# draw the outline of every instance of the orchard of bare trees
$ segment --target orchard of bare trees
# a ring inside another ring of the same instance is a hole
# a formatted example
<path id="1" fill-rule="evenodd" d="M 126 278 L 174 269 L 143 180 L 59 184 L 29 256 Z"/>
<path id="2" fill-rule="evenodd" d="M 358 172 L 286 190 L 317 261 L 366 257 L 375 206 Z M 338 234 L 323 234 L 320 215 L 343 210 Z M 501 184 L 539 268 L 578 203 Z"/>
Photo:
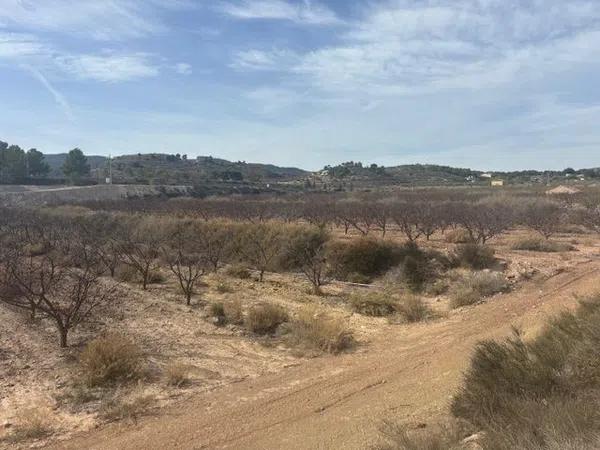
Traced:
<path id="1" fill-rule="evenodd" d="M 161 268 L 176 280 L 184 301 L 190 305 L 205 274 L 218 271 L 224 264 L 242 264 L 256 272 L 261 282 L 269 271 L 292 271 L 304 275 L 317 294 L 328 279 L 335 275 L 333 258 L 339 258 L 339 250 L 331 250 L 337 236 L 351 234 L 367 237 L 385 237 L 392 230 L 410 243 L 426 242 L 436 233 L 445 233 L 451 229 L 461 229 L 472 243 L 483 244 L 516 226 L 527 227 L 546 239 L 551 238 L 563 225 L 575 223 L 597 231 L 600 227 L 600 208 L 597 203 L 589 201 L 583 204 L 564 203 L 543 198 L 492 197 L 488 198 L 442 199 L 426 195 L 407 198 L 380 198 L 365 195 L 353 198 L 342 198 L 321 195 L 303 199 L 250 199 L 238 198 L 164 201 L 142 200 L 92 205 L 95 210 L 83 208 L 61 208 L 53 210 L 4 209 L 0 226 L 1 252 L 0 256 L 1 276 L 0 302 L 27 311 L 32 320 L 42 316 L 54 323 L 61 346 L 67 346 L 69 332 L 87 320 L 96 310 L 109 307 L 116 300 L 118 274 L 125 272 L 145 290 Z"/>

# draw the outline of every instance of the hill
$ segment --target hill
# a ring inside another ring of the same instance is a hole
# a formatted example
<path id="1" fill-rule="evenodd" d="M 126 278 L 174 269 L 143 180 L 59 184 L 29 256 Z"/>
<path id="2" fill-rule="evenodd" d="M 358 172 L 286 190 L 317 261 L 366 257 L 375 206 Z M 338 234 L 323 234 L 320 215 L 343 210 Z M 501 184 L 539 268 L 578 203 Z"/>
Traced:
<path id="1" fill-rule="evenodd" d="M 61 153 L 59 154 L 44 154 L 44 159 L 50 167 L 49 177 L 54 178 L 63 178 L 62 166 L 63 166 L 67 156 L 67 153 Z M 103 156 L 91 155 L 86 155 L 89 163 L 92 170 L 96 170 L 105 166 L 108 157 Z"/>
<path id="2" fill-rule="evenodd" d="M 279 182 L 299 180 L 310 174 L 302 169 L 280 167 L 268 164 L 248 163 L 240 161 L 234 162 L 208 156 L 200 156 L 194 159 L 189 159 L 184 155 L 176 155 L 152 153 L 148 154 L 126 155 L 117 157 L 112 160 L 112 174 L 115 182 L 126 182 L 164 184 L 195 184 L 208 181 L 259 182 Z"/>

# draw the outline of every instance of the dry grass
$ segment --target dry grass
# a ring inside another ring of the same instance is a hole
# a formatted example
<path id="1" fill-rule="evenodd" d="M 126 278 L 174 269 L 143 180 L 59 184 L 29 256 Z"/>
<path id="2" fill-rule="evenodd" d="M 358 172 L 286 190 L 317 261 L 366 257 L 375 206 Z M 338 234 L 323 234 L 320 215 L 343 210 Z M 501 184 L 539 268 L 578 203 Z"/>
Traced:
<path id="1" fill-rule="evenodd" d="M 36 439 L 40 439 L 49 435 L 52 433 L 52 428 L 51 419 L 52 413 L 49 407 L 45 405 L 31 405 L 22 408 L 17 411 L 14 429 L 8 438 L 8 441 L 13 443 Z"/>
<path id="2" fill-rule="evenodd" d="M 241 300 L 235 299 L 224 304 L 224 312 L 228 323 L 236 325 L 241 325 L 244 323 L 244 319 Z"/>
<path id="3" fill-rule="evenodd" d="M 452 308 L 456 308 L 476 303 L 484 298 L 500 292 L 505 292 L 509 289 L 509 285 L 505 277 L 501 273 L 493 272 L 474 272 L 465 276 L 450 288 L 450 304 Z"/>
<path id="4" fill-rule="evenodd" d="M 134 391 L 128 395 L 122 395 L 119 391 L 112 396 L 105 399 L 100 408 L 100 417 L 105 420 L 110 421 L 130 420 L 135 423 L 139 417 L 146 415 L 156 402 L 155 396 L 137 391 Z"/>
<path id="5" fill-rule="evenodd" d="M 433 316 L 433 314 L 431 310 L 421 297 L 413 294 L 405 294 L 398 303 L 397 311 L 404 321 L 411 323 L 423 321 Z"/>
<path id="6" fill-rule="evenodd" d="M 189 365 L 184 364 L 180 362 L 176 362 L 167 365 L 164 370 L 164 375 L 166 384 L 170 386 L 178 387 L 182 387 L 189 383 L 190 381 L 189 375 L 190 369 Z"/>
<path id="7" fill-rule="evenodd" d="M 497 262 L 494 255 L 494 251 L 491 247 L 472 243 L 457 246 L 453 253 L 451 258 L 456 266 L 465 267 L 474 270 L 480 270 L 493 267 Z"/>
<path id="8" fill-rule="evenodd" d="M 521 250 L 541 252 L 558 252 L 573 251 L 574 247 L 569 244 L 552 241 L 538 237 L 521 238 L 512 244 L 511 248 L 514 250 Z"/>
<path id="9" fill-rule="evenodd" d="M 134 380 L 139 379 L 143 376 L 144 370 L 144 359 L 140 350 L 135 344 L 128 339 L 118 334 L 111 334 L 97 338 L 88 343 L 80 357 L 80 364 L 84 381 L 90 387 Z"/>
<path id="10" fill-rule="evenodd" d="M 251 277 L 251 273 L 246 266 L 235 264 L 228 266 L 223 270 L 225 274 L 231 277 L 241 279 L 248 279 Z"/>
<path id="11" fill-rule="evenodd" d="M 457 244 L 461 244 L 472 243 L 473 239 L 467 230 L 463 229 L 457 229 L 446 232 L 444 238 L 447 243 Z"/>
<path id="12" fill-rule="evenodd" d="M 304 348 L 336 354 L 341 352 L 353 346 L 354 342 L 353 336 L 346 323 L 341 317 L 334 317 L 316 309 L 317 308 L 308 307 L 300 311 L 299 316 L 290 323 L 288 339 L 290 343 Z"/>
<path id="13" fill-rule="evenodd" d="M 367 316 L 380 317 L 389 316 L 395 314 L 398 309 L 398 302 L 387 293 L 375 292 L 366 292 L 364 293 L 356 293 L 349 297 L 349 303 L 354 311 Z"/>
<path id="14" fill-rule="evenodd" d="M 244 320 L 244 323 L 247 329 L 252 332 L 261 335 L 274 333 L 280 325 L 288 320 L 288 313 L 280 306 L 268 303 L 261 303 L 250 308 Z"/>
<path id="15" fill-rule="evenodd" d="M 215 289 L 217 292 L 222 294 L 231 293 L 235 292 L 235 289 L 228 283 L 224 281 L 220 281 L 216 284 Z"/>
<path id="16" fill-rule="evenodd" d="M 409 430 L 407 427 L 393 422 L 385 421 L 379 431 L 383 441 L 372 448 L 375 450 L 462 450 L 469 448 L 462 444 L 462 435 L 458 426 L 440 426 L 433 429 L 427 429 Z"/>

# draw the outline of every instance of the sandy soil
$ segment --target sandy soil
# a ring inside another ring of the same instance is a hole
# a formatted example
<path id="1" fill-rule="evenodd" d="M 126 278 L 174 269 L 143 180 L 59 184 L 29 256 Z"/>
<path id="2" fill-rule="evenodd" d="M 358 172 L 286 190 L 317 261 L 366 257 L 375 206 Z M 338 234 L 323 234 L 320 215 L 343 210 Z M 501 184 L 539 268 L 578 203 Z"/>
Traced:
<path id="1" fill-rule="evenodd" d="M 448 312 L 444 317 L 416 325 L 400 325 L 351 313 L 343 303 L 343 292 L 359 288 L 336 282 L 327 288 L 329 295 L 321 298 L 307 294 L 308 286 L 300 277 L 270 274 L 265 284 L 212 276 L 201 298 L 215 301 L 242 297 L 244 305 L 266 300 L 282 304 L 292 311 L 307 303 L 316 303 L 346 317 L 360 344 L 354 351 L 340 356 L 298 357 L 293 349 L 266 344 L 234 326 L 219 328 L 210 323 L 203 308 L 184 307 L 172 284 L 160 285 L 145 293 L 133 286 L 123 286 L 123 306 L 105 316 L 102 322 L 72 335 L 73 348 L 59 352 L 51 325 L 42 322 L 34 332 L 24 327 L 22 315 L 0 307 L 0 319 L 8 331 L 0 336 L 0 424 L 12 421 L 11 414 L 27 403 L 45 401 L 53 412 L 57 431 L 52 439 L 62 439 L 49 448 L 81 449 L 224 448 L 256 449 L 303 448 L 319 449 L 364 448 L 378 441 L 377 428 L 384 418 L 430 425 L 446 414 L 449 399 L 459 383 L 474 344 L 483 338 L 506 336 L 513 324 L 521 327 L 527 336 L 536 333 L 548 318 L 563 309 L 577 306 L 575 295 L 584 295 L 597 290 L 600 267 L 596 237 L 578 237 L 577 252 L 550 254 L 509 251 L 507 245 L 521 233 L 517 232 L 497 240 L 498 256 L 510 262 L 505 273 L 516 283 L 514 291 L 487 299 L 484 303 Z M 55 400 L 76 370 L 76 357 L 81 343 L 105 327 L 125 330 L 148 352 L 152 365 L 159 369 L 170 362 L 181 361 L 194 367 L 191 386 L 185 389 L 168 388 L 158 380 L 146 387 L 156 397 L 158 406 L 167 405 L 135 423 L 125 422 L 100 426 L 93 410 L 70 412 L 58 407 Z M 445 298 L 428 299 L 437 310 L 447 310 Z M 233 287 L 233 293 L 220 293 L 214 288 L 223 282 Z M 444 242 L 434 240 L 431 246 L 445 247 Z M 50 441 L 39 441 L 36 445 L 46 448 Z M 573 236 L 563 235 L 559 240 L 573 240 Z"/>

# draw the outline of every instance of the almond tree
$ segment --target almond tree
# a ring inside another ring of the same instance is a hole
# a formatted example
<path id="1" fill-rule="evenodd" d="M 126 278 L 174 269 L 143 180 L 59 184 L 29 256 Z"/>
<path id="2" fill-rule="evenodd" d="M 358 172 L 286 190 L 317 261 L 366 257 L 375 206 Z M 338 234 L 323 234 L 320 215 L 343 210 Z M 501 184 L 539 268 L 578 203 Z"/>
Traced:
<path id="1" fill-rule="evenodd" d="M 155 220 L 147 219 L 135 219 L 128 222 L 121 235 L 115 241 L 123 262 L 134 270 L 140 275 L 143 289 L 146 291 L 152 272 L 158 268 L 158 259 L 160 255 L 160 249 L 163 242 L 164 236 L 159 223 Z"/>
<path id="2" fill-rule="evenodd" d="M 55 242 L 52 249 L 42 256 L 15 255 L 15 260 L 11 267 L 13 279 L 21 295 L 12 299 L 0 298 L 0 300 L 21 308 L 28 309 L 33 317 L 38 313 L 53 320 L 59 335 L 60 347 L 66 347 L 69 332 L 88 318 L 94 308 L 110 300 L 115 293 L 115 285 L 106 285 L 100 281 L 93 258 L 77 258 L 78 267 L 74 267 L 73 255 L 79 255 L 84 251 L 88 254 L 92 254 L 94 249 L 83 249 L 80 242 L 69 246 L 73 254 L 64 254 L 63 247 Z"/>
<path id="3" fill-rule="evenodd" d="M 191 304 L 191 298 L 194 293 L 196 284 L 207 271 L 209 262 L 206 257 L 204 241 L 201 235 L 201 231 L 193 221 L 179 221 L 171 228 L 168 244 L 163 247 L 162 251 L 164 259 L 170 270 L 175 276 L 185 297 L 187 306 Z"/>

